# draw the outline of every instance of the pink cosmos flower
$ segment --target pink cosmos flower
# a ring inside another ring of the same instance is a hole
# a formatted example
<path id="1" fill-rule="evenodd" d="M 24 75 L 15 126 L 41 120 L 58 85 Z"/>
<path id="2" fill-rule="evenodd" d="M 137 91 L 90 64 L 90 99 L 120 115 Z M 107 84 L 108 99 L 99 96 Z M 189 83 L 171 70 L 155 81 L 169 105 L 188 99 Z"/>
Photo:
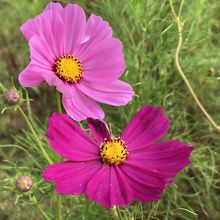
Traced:
<path id="1" fill-rule="evenodd" d="M 140 110 L 126 127 L 120 138 L 111 138 L 108 127 L 101 121 L 92 119 L 88 119 L 88 124 L 95 140 L 79 127 L 66 114 L 54 113 L 49 120 L 49 127 L 46 135 L 52 148 L 61 156 L 67 159 L 67 161 L 51 165 L 45 169 L 43 176 L 46 181 L 50 181 L 56 184 L 56 192 L 59 194 L 76 195 L 81 194 L 86 194 L 89 199 L 99 203 L 105 207 L 110 208 L 114 206 L 126 206 L 136 199 L 142 202 L 151 202 L 160 198 L 163 191 L 168 185 L 172 183 L 172 178 L 180 171 L 189 164 L 189 157 L 193 149 L 185 144 L 175 140 L 171 140 L 163 142 L 158 142 L 167 132 L 169 125 L 169 119 L 163 114 L 163 110 L 159 107 L 146 106 Z"/>
<path id="2" fill-rule="evenodd" d="M 96 102 L 96 101 L 116 106 L 126 105 L 131 100 L 134 93 L 130 85 L 120 80 L 119 80 L 125 68 L 124 58 L 122 50 L 122 43 L 117 39 L 112 36 L 112 30 L 108 23 L 100 17 L 92 14 L 86 22 L 86 16 L 82 8 L 75 4 L 69 4 L 64 8 L 58 3 L 49 3 L 46 7 L 43 13 L 34 18 L 29 20 L 21 26 L 21 30 L 30 45 L 31 61 L 29 65 L 19 74 L 19 81 L 22 86 L 27 87 L 32 87 L 37 86 L 45 81 L 51 86 L 56 86 L 56 89 L 63 94 L 62 103 L 67 113 L 75 120 L 82 120 L 88 117 L 99 119 L 104 119 L 104 113 L 102 109 Z"/>

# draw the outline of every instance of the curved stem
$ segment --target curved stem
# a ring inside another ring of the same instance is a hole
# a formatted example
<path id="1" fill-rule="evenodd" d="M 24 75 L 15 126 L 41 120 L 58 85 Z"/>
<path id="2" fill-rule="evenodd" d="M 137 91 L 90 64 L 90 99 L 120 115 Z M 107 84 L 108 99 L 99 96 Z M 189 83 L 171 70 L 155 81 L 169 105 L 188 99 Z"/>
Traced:
<path id="1" fill-rule="evenodd" d="M 48 162 L 50 164 L 52 164 L 53 163 L 51 159 L 47 153 L 46 152 L 43 146 L 42 145 L 42 144 L 32 125 L 30 121 L 26 115 L 21 107 L 19 105 L 18 110 L 19 110 L 21 114 L 24 118 L 28 126 L 36 140 L 36 141 L 38 144 L 45 158 Z"/>
<path id="2" fill-rule="evenodd" d="M 217 124 L 212 118 L 206 110 L 198 98 L 189 82 L 180 65 L 179 60 L 179 56 L 182 45 L 183 38 L 182 37 L 183 28 L 183 24 L 180 19 L 182 9 L 184 1 L 184 0 L 181 1 L 181 4 L 178 16 L 177 15 L 174 8 L 172 0 L 169 0 L 172 13 L 174 17 L 178 30 L 178 43 L 175 54 L 175 63 L 178 71 L 185 83 L 192 96 L 199 107 L 200 109 L 213 127 L 219 132 L 220 132 L 220 126 L 217 125 Z"/>

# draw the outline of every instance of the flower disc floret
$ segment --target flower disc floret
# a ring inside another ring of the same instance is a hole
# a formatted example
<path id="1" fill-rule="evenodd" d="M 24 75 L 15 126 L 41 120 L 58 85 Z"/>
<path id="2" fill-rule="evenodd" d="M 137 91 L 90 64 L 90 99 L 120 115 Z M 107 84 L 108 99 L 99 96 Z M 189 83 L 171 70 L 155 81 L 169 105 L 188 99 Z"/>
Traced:
<path id="1" fill-rule="evenodd" d="M 74 83 L 78 81 L 82 78 L 82 66 L 79 60 L 72 55 L 64 55 L 58 59 L 55 64 L 56 66 L 56 72 L 59 77 L 64 80 L 71 83 Z"/>
<path id="2" fill-rule="evenodd" d="M 102 159 L 104 163 L 111 165 L 117 165 L 122 164 L 125 160 L 128 154 L 128 150 L 126 148 L 125 142 L 119 137 L 114 139 L 109 140 L 105 139 L 104 142 L 105 143 L 100 144 L 100 154 Z"/>

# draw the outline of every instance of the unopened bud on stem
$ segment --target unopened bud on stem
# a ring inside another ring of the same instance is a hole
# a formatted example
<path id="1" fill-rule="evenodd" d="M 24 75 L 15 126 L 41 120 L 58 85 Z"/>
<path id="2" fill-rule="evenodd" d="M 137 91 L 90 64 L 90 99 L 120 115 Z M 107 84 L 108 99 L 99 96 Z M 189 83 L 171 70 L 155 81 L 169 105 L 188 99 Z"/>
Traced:
<path id="1" fill-rule="evenodd" d="M 32 181 L 30 177 L 26 176 L 21 176 L 17 178 L 16 182 L 16 186 L 17 190 L 19 190 L 21 192 L 25 192 L 29 191 L 32 187 Z"/>
<path id="2" fill-rule="evenodd" d="M 20 99 L 20 95 L 19 95 L 18 91 L 17 91 L 14 89 L 10 89 L 6 91 L 3 95 L 3 99 L 5 103 L 5 104 L 10 105 L 14 105 L 18 103 Z"/>

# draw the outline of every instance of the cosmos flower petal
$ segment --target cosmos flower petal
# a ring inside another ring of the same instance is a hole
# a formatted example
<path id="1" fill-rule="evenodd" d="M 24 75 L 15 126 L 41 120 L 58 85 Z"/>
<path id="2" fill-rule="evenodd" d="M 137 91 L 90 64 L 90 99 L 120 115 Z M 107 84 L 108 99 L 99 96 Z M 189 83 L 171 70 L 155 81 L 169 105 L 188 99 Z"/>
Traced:
<path id="1" fill-rule="evenodd" d="M 35 36 L 31 38 L 29 42 L 31 57 L 31 63 L 35 65 L 36 66 L 49 70 L 52 70 L 52 67 L 54 63 L 55 58 L 53 53 L 48 46 L 47 43 L 37 36 Z M 49 57 L 48 55 L 49 53 Z"/>
<path id="2" fill-rule="evenodd" d="M 39 68 L 31 64 L 29 64 L 19 75 L 19 82 L 22 86 L 27 87 L 32 87 L 39 86 L 44 80 L 44 78 L 40 76 L 42 75 L 40 74 L 39 73 Z M 41 73 L 44 74 L 44 70 L 43 69 Z"/>
<path id="3" fill-rule="evenodd" d="M 110 181 L 111 167 L 109 166 L 103 166 L 102 169 L 97 172 L 91 179 L 88 184 L 86 189 L 86 193 L 87 197 L 91 200 L 99 203 L 105 207 L 107 208 L 111 208 L 112 207 L 110 199 Z"/>
<path id="4" fill-rule="evenodd" d="M 154 108 L 153 106 L 147 105 L 140 110 L 126 127 L 121 137 L 126 143 L 128 146 L 129 151 L 136 150 L 159 140 L 167 133 L 169 126 L 169 119 L 165 116 L 161 107 Z"/>
<path id="5" fill-rule="evenodd" d="M 190 163 L 189 157 L 194 148 L 190 147 L 183 143 L 179 141 L 174 140 L 170 140 L 170 141 L 163 142 L 155 144 L 152 144 L 144 148 L 137 151 L 134 151 L 130 152 L 129 159 L 128 163 L 131 164 L 135 165 L 135 164 L 140 166 L 141 167 L 148 167 L 148 169 L 153 170 L 158 173 L 158 175 L 162 176 L 165 178 L 169 178 L 173 177 L 185 167 Z"/>
<path id="6" fill-rule="evenodd" d="M 88 118 L 87 120 L 88 126 L 93 135 L 99 144 L 103 142 L 104 142 L 105 137 L 108 140 L 112 139 L 111 138 L 110 132 L 108 127 L 107 124 L 103 121 L 96 119 Z"/>
<path id="7" fill-rule="evenodd" d="M 127 183 L 131 186 L 134 200 L 138 200 L 144 202 L 151 202 L 159 199 L 164 189 L 167 185 L 167 181 L 161 177 L 156 173 L 147 169 L 147 166 L 144 167 L 132 166 L 130 164 L 126 164 L 126 165 L 120 167 L 120 168 L 123 173 Z"/>
<path id="8" fill-rule="evenodd" d="M 40 15 L 38 16 L 34 19 L 30 19 L 25 22 L 20 28 L 20 29 L 27 41 L 29 41 L 31 37 L 37 35 L 35 36 L 40 35 L 40 28 L 39 30 L 40 24 Z"/>
<path id="9" fill-rule="evenodd" d="M 110 189 L 110 195 L 111 207 L 114 206 L 126 206 L 128 205 L 134 200 L 133 195 L 132 189 L 128 183 L 126 178 L 124 176 L 123 172 L 121 172 L 120 168 L 116 167 L 111 169 L 110 184 L 111 188 Z"/>
<path id="10" fill-rule="evenodd" d="M 76 56 L 79 57 L 80 61 L 82 62 L 83 70 L 83 77 L 87 80 L 97 82 L 107 82 L 111 81 L 116 80 L 121 76 L 125 68 L 124 58 L 122 50 L 122 44 L 118 39 L 114 38 L 106 38 L 106 39 L 100 42 L 91 49 L 85 50 L 82 52 L 78 52 Z"/>
<path id="11" fill-rule="evenodd" d="M 49 143 L 52 147 L 56 153 L 65 158 L 71 159 L 73 161 L 82 161 L 93 160 L 99 158 L 99 147 L 90 136 L 77 125 L 74 121 L 64 114 L 60 113 L 53 113 L 52 117 L 49 118 L 48 123 L 48 130 L 46 134 Z"/>
<path id="12" fill-rule="evenodd" d="M 79 49 L 80 53 L 85 53 L 84 49 L 85 50 L 90 50 L 98 43 L 103 40 L 107 38 L 112 37 L 112 30 L 108 23 L 109 22 L 104 21 L 100 16 L 97 16 L 93 14 L 92 13 L 88 20 L 86 28 L 86 30 L 83 42 L 84 43 Z"/>
<path id="13" fill-rule="evenodd" d="M 64 23 L 62 18 L 59 14 L 52 11 L 47 11 L 41 14 L 41 27 L 40 38 L 45 40 L 51 51 L 52 51 L 55 58 L 56 59 L 57 59 L 64 54 L 64 45 L 63 47 L 64 41 Z"/>
<path id="14" fill-rule="evenodd" d="M 75 54 L 76 52 L 77 47 L 81 44 L 84 39 L 85 34 L 86 30 L 86 16 L 84 11 L 79 5 L 75 4 L 68 4 L 65 8 L 63 12 L 64 28 L 64 33 L 68 33 L 69 34 L 65 34 L 64 48 L 65 54 Z"/>
<path id="15" fill-rule="evenodd" d="M 72 85 L 70 93 L 74 95 L 72 97 L 63 95 L 62 102 L 65 109 L 68 115 L 74 119 L 78 121 L 84 120 L 89 117 L 90 118 L 98 119 L 102 120 L 104 117 L 104 112 L 100 106 L 92 99 L 83 94 L 81 91 L 73 86 Z"/>
<path id="16" fill-rule="evenodd" d="M 62 13 L 63 9 L 62 5 L 58 2 L 52 2 L 48 3 L 44 10 L 44 12 L 49 10 L 55 12 L 59 13 L 60 15 Z"/>
<path id="17" fill-rule="evenodd" d="M 56 184 L 56 192 L 59 194 L 77 195 L 78 194 L 85 193 L 87 185 L 89 181 L 101 168 L 103 166 L 100 161 L 92 161 L 80 162 L 66 161 L 68 162 L 63 162 L 54 164 L 49 166 L 44 170 L 43 177 L 46 181 L 50 181 Z"/>
<path id="18" fill-rule="evenodd" d="M 91 82 L 84 80 L 83 80 L 77 84 L 77 87 L 84 93 L 88 96 L 100 102 L 116 106 L 120 106 L 125 105 L 131 100 L 134 94 L 134 92 L 132 88 L 129 84 L 124 82 L 120 80 L 116 80 L 112 82 L 104 83 L 99 83 Z"/>

